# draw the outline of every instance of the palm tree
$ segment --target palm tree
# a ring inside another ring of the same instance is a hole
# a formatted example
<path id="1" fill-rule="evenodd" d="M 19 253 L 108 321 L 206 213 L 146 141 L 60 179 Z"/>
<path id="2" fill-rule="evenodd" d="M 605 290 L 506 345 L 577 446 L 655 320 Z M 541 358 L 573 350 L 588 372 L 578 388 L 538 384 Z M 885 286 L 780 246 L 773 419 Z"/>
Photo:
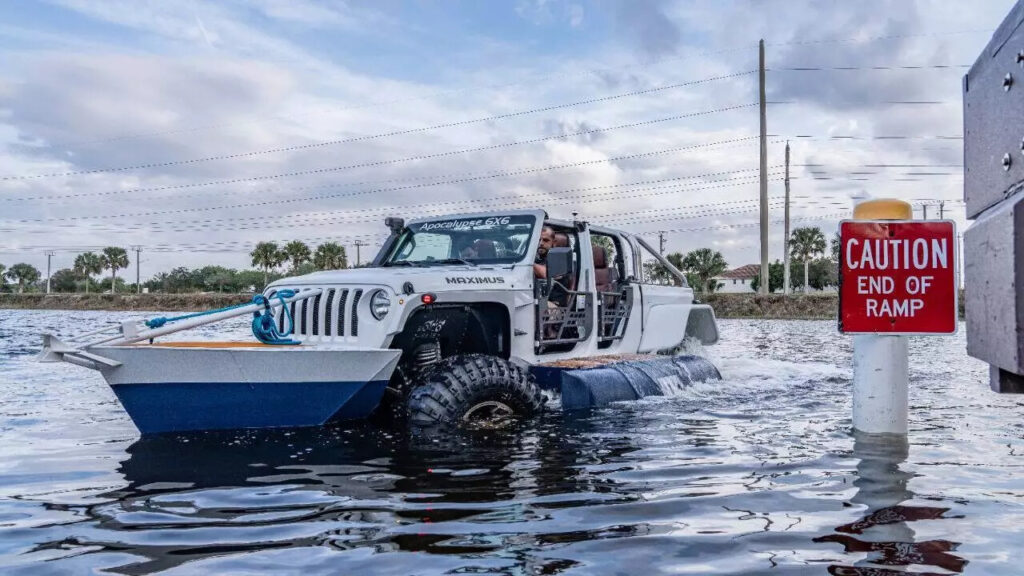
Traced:
<path id="1" fill-rule="evenodd" d="M 289 242 L 283 249 L 284 256 L 291 262 L 291 268 L 293 272 L 297 270 L 300 265 L 306 262 L 310 261 L 312 253 L 309 247 L 302 241 L 297 240 Z"/>
<path id="2" fill-rule="evenodd" d="M 104 269 L 110 269 L 112 273 L 111 293 L 116 292 L 116 274 L 117 270 L 127 268 L 129 261 L 126 251 L 122 248 L 118 247 L 107 247 L 103 249 L 103 254 L 101 257 L 102 264 Z"/>
<path id="3" fill-rule="evenodd" d="M 676 283 L 674 277 L 669 272 L 667 268 L 654 259 L 643 263 L 645 281 L 659 284 Z M 683 261 L 684 255 L 679 252 L 673 252 L 665 255 L 665 258 L 675 267 L 680 271 L 684 271 Z M 599 236 L 595 238 L 605 239 L 606 237 Z M 610 240 L 607 245 L 611 245 Z"/>
<path id="4" fill-rule="evenodd" d="M 719 275 L 727 269 L 727 264 L 721 253 L 707 248 L 702 248 L 689 253 L 682 259 L 682 264 L 686 271 L 691 273 L 699 280 L 701 291 L 706 294 L 713 292 L 715 288 L 712 278 Z"/>
<path id="5" fill-rule="evenodd" d="M 261 242 L 256 245 L 254 249 L 250 254 L 253 266 L 263 270 L 264 274 L 264 288 L 268 283 L 268 276 L 270 271 L 282 264 L 285 258 L 284 254 L 274 242 Z"/>
<path id="6" fill-rule="evenodd" d="M 809 289 L 809 266 L 810 262 L 814 257 L 822 255 L 826 249 L 827 245 L 825 237 L 819 228 L 815 227 L 804 227 L 793 230 L 790 241 L 791 258 L 797 261 L 802 261 L 804 266 L 804 293 L 807 293 Z"/>
<path id="7" fill-rule="evenodd" d="M 317 269 L 321 270 L 342 269 L 347 268 L 347 261 L 346 252 L 344 247 L 334 242 L 328 242 L 318 246 L 313 257 L 313 262 Z"/>
<path id="8" fill-rule="evenodd" d="M 90 284 L 91 276 L 102 273 L 104 266 L 102 257 L 92 252 L 87 252 L 78 255 L 75 259 L 73 269 L 78 276 L 84 277 L 86 285 L 86 292 L 88 295 Z"/>
<path id="9" fill-rule="evenodd" d="M 19 263 L 12 266 L 6 273 L 6 277 L 18 283 L 17 293 L 23 293 L 25 285 L 34 283 L 38 281 L 40 277 L 40 272 L 34 267 L 26 263 Z"/>

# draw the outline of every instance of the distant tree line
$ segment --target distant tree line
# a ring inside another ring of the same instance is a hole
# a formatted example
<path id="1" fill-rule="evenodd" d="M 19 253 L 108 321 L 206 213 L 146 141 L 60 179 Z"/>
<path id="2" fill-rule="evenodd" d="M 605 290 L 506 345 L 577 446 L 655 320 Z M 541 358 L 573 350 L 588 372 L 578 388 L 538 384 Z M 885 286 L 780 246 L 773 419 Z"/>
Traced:
<path id="1" fill-rule="evenodd" d="M 829 244 L 819 227 L 795 228 L 790 237 L 790 259 L 791 265 L 790 284 L 791 290 L 808 292 L 812 289 L 819 290 L 838 285 L 838 265 L 840 249 L 839 235 L 837 231 L 831 241 L 831 250 L 826 257 L 826 249 Z M 769 265 L 769 292 L 782 291 L 784 286 L 784 263 L 777 260 Z M 752 289 L 756 291 L 760 285 L 760 276 L 752 281 Z"/>
<path id="2" fill-rule="evenodd" d="M 333 242 L 322 243 L 314 249 L 300 241 L 292 241 L 281 246 L 273 242 L 259 242 L 250 253 L 251 264 L 255 269 L 239 270 L 218 266 L 207 266 L 195 269 L 180 267 L 157 274 L 141 285 L 151 292 L 177 293 L 262 291 L 268 283 L 285 276 L 299 275 L 321 270 L 349 268 L 345 247 Z M 100 253 L 86 252 L 76 255 L 73 267 L 56 270 L 51 277 L 51 292 L 129 292 L 137 289 L 116 276 L 118 271 L 126 269 L 130 263 L 126 250 L 119 247 L 106 247 Z M 838 231 L 832 239 L 830 255 L 824 255 L 828 244 L 819 227 L 795 228 L 790 238 L 791 272 L 791 288 L 820 289 L 837 285 L 837 270 L 840 246 Z M 720 252 L 706 247 L 686 253 L 673 252 L 664 256 L 670 263 L 685 274 L 688 282 L 696 291 L 705 294 L 712 293 L 722 286 L 713 279 L 728 270 L 728 264 Z M 26 263 L 15 263 L 8 268 L 0 263 L 0 290 L 20 293 L 45 291 L 46 280 L 36 268 Z M 649 261 L 642 264 L 644 281 L 671 285 L 673 279 L 668 270 L 656 261 Z M 777 261 L 769 265 L 769 292 L 781 291 L 784 281 L 783 262 Z M 761 278 L 755 277 L 751 285 L 754 290 L 758 289 Z M 105 271 L 111 272 L 108 278 L 102 276 Z"/>
<path id="3" fill-rule="evenodd" d="M 826 258 L 825 253 L 828 243 L 819 227 L 806 227 L 793 230 L 790 238 L 791 288 L 807 292 L 811 289 L 821 290 L 838 284 L 839 237 L 837 232 L 832 240 L 830 254 Z M 666 259 L 675 267 L 685 274 L 689 285 L 697 292 L 705 294 L 713 293 L 721 287 L 721 283 L 712 280 L 728 270 L 728 264 L 720 252 L 706 247 L 688 253 L 674 252 L 665 255 Z M 667 284 L 672 282 L 672 276 L 666 268 L 656 261 L 643 263 L 644 280 L 648 282 Z M 782 291 L 784 281 L 784 264 L 778 260 L 769 265 L 769 292 Z M 760 285 L 760 276 L 754 278 L 751 287 L 756 292 Z"/>
<path id="4" fill-rule="evenodd" d="M 158 273 L 141 285 L 149 291 L 168 293 L 213 292 L 233 293 L 251 291 L 261 291 L 270 282 L 288 275 L 299 275 L 321 270 L 348 268 L 345 247 L 331 241 L 320 245 L 314 250 L 301 241 L 292 241 L 281 247 L 272 242 L 260 242 L 250 254 L 252 265 L 257 269 L 239 270 L 218 266 L 209 266 L 193 269 L 182 267 Z M 130 263 L 126 249 L 118 247 L 106 247 L 101 253 L 85 252 L 77 255 L 72 267 L 55 270 L 50 279 L 50 291 L 59 293 L 90 292 L 130 292 L 138 290 L 134 283 L 129 284 L 117 276 L 118 271 L 126 269 Z M 16 263 L 8 268 L 0 263 L 0 290 L 19 293 L 46 291 L 46 279 L 36 267 L 26 263 Z M 101 276 L 109 270 L 109 276 Z"/>
<path id="5" fill-rule="evenodd" d="M 109 280 L 99 282 L 99 289 L 109 291 L 111 286 L 117 286 L 119 281 L 123 284 L 117 277 L 117 271 L 126 268 L 130 263 L 125 249 L 118 247 L 106 247 L 101 253 L 85 252 L 76 257 L 73 268 L 59 269 L 52 274 L 50 281 L 52 291 L 71 292 L 79 291 L 81 285 L 87 293 L 93 284 L 93 277 L 109 269 L 111 273 Z M 19 293 L 38 291 L 45 291 L 46 279 L 35 266 L 25 263 L 16 263 L 8 269 L 0 263 L 0 290 L 7 290 Z M 8 280 L 11 284 L 7 285 Z"/>

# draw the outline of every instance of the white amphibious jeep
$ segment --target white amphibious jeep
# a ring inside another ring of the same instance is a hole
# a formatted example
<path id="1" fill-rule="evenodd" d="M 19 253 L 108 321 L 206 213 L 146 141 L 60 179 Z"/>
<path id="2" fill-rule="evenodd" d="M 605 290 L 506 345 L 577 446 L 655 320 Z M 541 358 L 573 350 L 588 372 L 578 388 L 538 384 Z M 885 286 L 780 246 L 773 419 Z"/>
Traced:
<path id="1" fill-rule="evenodd" d="M 385 220 L 392 233 L 370 267 L 320 272 L 273 282 L 265 291 L 268 300 L 281 290 L 320 290 L 320 295 L 289 304 L 296 338 L 306 344 L 348 348 L 399 349 L 403 352 L 388 385 L 385 403 L 409 415 L 412 422 L 427 425 L 508 414 L 528 415 L 540 409 L 543 397 L 530 368 L 569 359 L 657 352 L 677 348 L 688 336 L 710 345 L 719 339 L 714 314 L 709 306 L 696 304 L 684 276 L 637 235 L 581 222 L 549 219 L 542 210 L 447 216 L 406 222 L 395 217 Z M 278 310 L 275 321 L 285 331 L 285 314 Z M 661 284 L 647 278 L 655 268 Z"/>

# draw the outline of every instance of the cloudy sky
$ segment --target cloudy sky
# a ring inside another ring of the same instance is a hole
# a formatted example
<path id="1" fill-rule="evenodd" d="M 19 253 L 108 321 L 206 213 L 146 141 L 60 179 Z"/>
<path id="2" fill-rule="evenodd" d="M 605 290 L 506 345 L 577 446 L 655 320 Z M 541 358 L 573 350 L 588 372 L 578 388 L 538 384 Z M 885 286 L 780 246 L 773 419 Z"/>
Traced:
<path id="1" fill-rule="evenodd" d="M 139 0 L 58 0 L 0 2 L 0 250 L 0 265 L 26 261 L 45 270 L 45 250 L 55 250 L 54 269 L 69 266 L 78 252 L 110 245 L 143 247 L 142 277 L 176 266 L 248 266 L 251 244 L 263 240 L 322 242 L 365 243 L 364 260 L 376 250 L 386 215 L 412 216 L 533 207 L 639 232 L 654 241 L 664 230 L 668 250 L 720 249 L 733 267 L 758 261 L 757 40 L 766 41 L 772 259 L 782 256 L 782 169 L 785 140 L 792 142 L 793 225 L 820 225 L 829 236 L 850 208 L 850 194 L 901 197 L 921 205 L 946 199 L 945 214 L 963 222 L 960 80 L 1014 2 L 868 1 L 863 2 L 558 0 L 357 2 L 298 0 L 149 1 Z"/>

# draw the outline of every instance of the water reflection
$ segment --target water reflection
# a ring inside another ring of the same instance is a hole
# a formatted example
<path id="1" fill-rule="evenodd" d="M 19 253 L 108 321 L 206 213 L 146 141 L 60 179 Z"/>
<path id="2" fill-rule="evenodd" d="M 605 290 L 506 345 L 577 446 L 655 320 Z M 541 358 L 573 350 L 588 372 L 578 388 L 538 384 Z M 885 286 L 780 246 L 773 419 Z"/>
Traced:
<path id="1" fill-rule="evenodd" d="M 815 542 L 840 543 L 846 553 L 866 553 L 865 558 L 854 566 L 829 565 L 828 573 L 839 576 L 885 576 L 906 573 L 885 568 L 889 566 L 907 567 L 914 566 L 938 567 L 950 572 L 961 573 L 968 562 L 953 553 L 960 543 L 946 540 L 915 541 L 915 533 L 910 523 L 914 521 L 940 519 L 950 509 L 946 508 L 901 504 L 915 497 L 907 485 L 913 474 L 900 468 L 908 458 L 909 448 L 906 435 L 872 434 L 854 432 L 854 457 L 858 458 L 857 478 L 853 483 L 858 490 L 851 502 L 867 507 L 867 513 L 859 520 L 834 528 L 837 533 L 815 538 Z"/>
<path id="2" fill-rule="evenodd" d="M 714 349 L 726 380 L 720 385 L 698 387 L 676 399 L 615 406 L 586 415 L 551 414 L 515 433 L 421 442 L 369 424 L 322 430 L 146 439 L 132 444 L 136 433 L 101 378 L 69 366 L 41 365 L 5 352 L 39 344 L 25 329 L 120 317 L 43 313 L 0 318 L 0 330 L 15 330 L 14 342 L 0 341 L 0 507 L 0 573 L 13 575 L 110 573 L 223 574 L 253 573 L 358 574 L 634 574 L 639 573 L 802 574 L 844 574 L 947 573 L 1020 574 L 1013 554 L 1024 537 L 1020 407 L 1016 399 L 981 395 L 988 373 L 964 360 L 962 337 L 919 342 L 911 373 L 920 374 L 912 419 L 913 459 L 906 463 L 906 444 L 873 446 L 849 436 L 849 346 L 830 323 L 725 321 L 721 345 Z"/>
<path id="3" fill-rule="evenodd" d="M 625 434 L 602 439 L 597 446 L 588 419 L 571 417 L 550 419 L 543 425 L 519 430 L 433 437 L 412 436 L 366 423 L 323 429 L 199 434 L 142 438 L 130 446 L 120 468 L 128 486 L 104 495 L 106 503 L 89 507 L 85 514 L 102 529 L 93 532 L 94 538 L 76 538 L 53 544 L 92 553 L 126 552 L 140 559 L 108 570 L 123 574 L 143 574 L 170 569 L 188 562 L 260 550 L 317 547 L 345 550 L 368 547 L 376 553 L 404 551 L 459 557 L 459 567 L 468 568 L 466 560 L 482 553 L 506 560 L 524 574 L 555 574 L 579 563 L 574 560 L 540 557 L 540 548 L 601 538 L 616 538 L 646 534 L 643 522 L 587 530 L 553 517 L 559 510 L 638 499 L 602 475 L 584 473 L 585 466 L 607 467 L 637 448 Z"/>

